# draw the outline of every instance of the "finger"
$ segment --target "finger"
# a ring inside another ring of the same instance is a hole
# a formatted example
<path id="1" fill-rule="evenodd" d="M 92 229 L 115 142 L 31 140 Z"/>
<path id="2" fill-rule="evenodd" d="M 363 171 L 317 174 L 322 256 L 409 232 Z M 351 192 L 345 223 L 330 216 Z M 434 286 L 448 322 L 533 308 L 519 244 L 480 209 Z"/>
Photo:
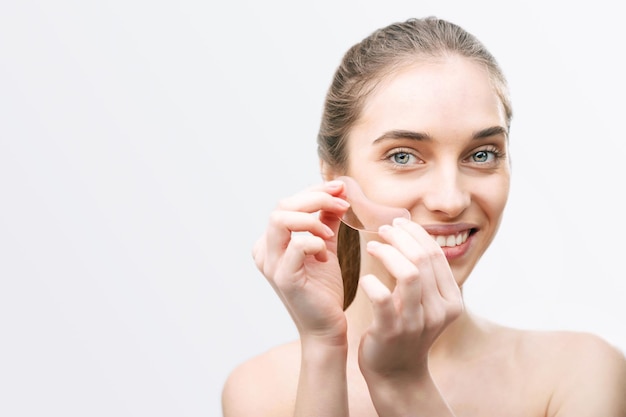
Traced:
<path id="1" fill-rule="evenodd" d="M 456 300 L 460 291 L 452 273 L 446 257 L 441 248 L 431 236 L 418 224 L 402 219 L 398 219 L 394 221 L 394 227 L 384 230 L 386 240 L 395 245 L 408 258 L 417 265 L 424 276 L 432 277 L 432 282 L 424 282 L 424 285 L 437 292 L 437 297 L 441 297 L 447 300 Z M 435 293 L 429 291 L 429 295 L 435 295 Z"/>
<path id="2" fill-rule="evenodd" d="M 318 237 L 309 235 L 299 235 L 293 237 L 288 246 L 282 259 L 282 264 L 285 275 L 292 275 L 301 269 L 307 257 L 312 256 L 317 260 L 324 263 L 328 258 L 328 253 L 324 240 Z"/>
<path id="3" fill-rule="evenodd" d="M 265 243 L 266 239 L 265 234 L 257 240 L 253 246 L 252 251 L 252 256 L 255 263 L 258 269 L 262 271 L 265 263 Z"/>
<path id="4" fill-rule="evenodd" d="M 367 249 L 370 254 L 381 261 L 390 274 L 396 278 L 396 287 L 393 292 L 397 297 L 400 306 L 398 306 L 402 312 L 403 319 L 408 320 L 414 319 L 420 312 L 422 308 L 423 296 L 424 289 L 423 284 L 424 279 L 420 270 L 397 249 L 393 246 L 376 241 L 370 241 L 367 245 Z"/>
<path id="5" fill-rule="evenodd" d="M 323 262 L 328 259 L 327 250 L 324 241 L 318 237 L 301 235 L 293 237 L 280 260 L 280 267 L 275 274 L 267 274 L 266 277 L 274 287 L 280 289 L 278 292 L 288 291 L 298 284 L 298 277 L 302 277 L 301 271 L 306 261 L 307 257 L 312 256 Z"/>
<path id="6" fill-rule="evenodd" d="M 334 212 L 344 210 L 349 205 L 346 200 L 345 196 L 342 192 L 343 188 L 343 184 L 337 181 L 333 181 L 325 184 L 315 186 L 279 201 L 278 206 L 278 210 L 299 211 L 313 213 L 322 210 Z"/>
<path id="7" fill-rule="evenodd" d="M 427 275 L 433 276 L 434 287 L 425 292 L 424 297 L 425 314 L 435 318 L 435 322 L 443 317 L 445 318 L 459 315 L 463 308 L 463 303 L 461 291 L 456 281 L 445 255 L 437 242 L 419 225 L 412 222 L 402 220 L 398 220 L 393 223 L 399 228 L 407 231 L 424 250 L 424 257 L 422 261 L 417 261 L 419 269 L 426 274 L 426 270 L 432 271 Z M 445 300 L 445 304 L 441 305 L 441 300 Z"/>
<path id="8" fill-rule="evenodd" d="M 455 283 L 454 278 L 443 252 L 439 246 L 419 225 L 400 222 L 400 224 L 381 228 L 381 236 L 393 246 L 403 258 L 413 265 L 419 273 L 417 282 L 412 281 L 409 275 L 405 280 L 397 271 L 398 285 L 396 291 L 403 304 L 401 315 L 407 328 L 418 330 L 422 327 L 433 329 L 441 329 L 450 318 L 460 313 L 462 305 L 459 298 L 446 299 L 442 293 L 440 287 L 446 280 Z M 396 259 L 391 263 L 400 265 Z M 415 297 L 420 289 L 420 298 Z"/>
<path id="9" fill-rule="evenodd" d="M 282 255 L 291 241 L 293 232 L 308 232 L 315 236 L 323 238 L 330 238 L 335 235 L 334 231 L 328 226 L 322 223 L 316 215 L 307 213 L 287 211 L 274 211 L 270 216 L 269 224 L 265 236 L 265 249 L 268 263 L 275 263 Z"/>
<path id="10" fill-rule="evenodd" d="M 359 280 L 359 284 L 371 302 L 374 316 L 371 327 L 372 331 L 379 333 L 387 331 L 395 326 L 396 311 L 390 291 L 380 280 L 373 275 L 369 274 L 362 276 Z"/>
<path id="11" fill-rule="evenodd" d="M 462 292 L 448 264 L 434 263 L 433 268 L 436 278 L 437 287 L 442 298 L 451 303 L 455 303 L 462 302 Z"/>
<path id="12" fill-rule="evenodd" d="M 336 233 L 327 225 L 321 222 L 318 215 L 304 212 L 294 211 L 275 211 L 271 213 L 267 233 L 268 241 L 268 245 L 285 246 L 290 239 L 291 232 L 308 232 L 314 235 L 324 238 L 330 238 Z M 281 245 L 277 243 L 285 242 Z"/>
<path id="13" fill-rule="evenodd" d="M 437 287 L 442 297 L 449 302 L 458 303 L 462 296 L 461 291 L 443 251 L 437 242 L 420 226 L 416 224 L 411 225 L 407 224 L 405 227 L 415 234 L 419 236 L 420 241 L 424 242 L 424 245 L 428 245 L 432 249 L 430 258 L 433 270 L 436 280 Z"/>
<path id="14" fill-rule="evenodd" d="M 346 187 L 343 182 L 334 180 L 320 185 L 316 185 L 289 198 L 283 199 L 279 204 L 279 208 L 286 210 L 303 211 L 312 213 L 319 211 L 321 220 L 328 224 L 336 223 L 338 228 L 339 219 L 343 216 L 350 206 L 347 200 Z M 316 202 L 316 198 L 322 198 L 326 200 L 326 204 L 322 207 Z"/>
<path id="15" fill-rule="evenodd" d="M 270 222 L 269 227 L 274 229 L 269 235 L 276 238 L 270 245 L 285 247 L 289 240 L 291 231 L 307 231 L 318 236 L 325 237 L 332 237 L 338 228 L 338 224 L 332 224 L 335 228 L 328 227 L 328 219 L 313 214 L 318 212 L 325 213 L 333 213 L 333 218 L 341 217 L 349 207 L 349 203 L 342 198 L 333 196 L 323 191 L 310 191 L 299 193 L 295 195 L 281 200 L 276 208 L 270 216 Z M 294 215 L 299 212 L 302 215 Z M 337 223 L 337 219 L 333 220 Z"/>
<path id="16" fill-rule="evenodd" d="M 390 259 L 382 261 L 389 271 L 400 281 L 405 281 L 410 284 L 417 276 L 414 270 L 419 272 L 420 282 L 424 291 L 436 290 L 435 278 L 430 263 L 430 256 L 429 251 L 434 250 L 427 247 L 408 231 L 402 227 L 385 225 L 379 229 L 379 234 L 386 243 L 382 250 L 389 253 Z M 440 247 L 435 249 L 441 252 Z M 391 252 L 390 247 L 396 250 Z M 374 247 L 377 243 L 373 243 Z M 410 264 L 413 268 L 409 267 Z"/>
<path id="17" fill-rule="evenodd" d="M 448 264 L 442 249 L 430 235 L 418 224 L 402 218 L 398 218 L 393 220 L 393 226 L 384 226 L 381 231 L 387 241 L 393 244 L 408 258 L 415 263 L 426 262 L 434 260 L 442 261 Z"/>

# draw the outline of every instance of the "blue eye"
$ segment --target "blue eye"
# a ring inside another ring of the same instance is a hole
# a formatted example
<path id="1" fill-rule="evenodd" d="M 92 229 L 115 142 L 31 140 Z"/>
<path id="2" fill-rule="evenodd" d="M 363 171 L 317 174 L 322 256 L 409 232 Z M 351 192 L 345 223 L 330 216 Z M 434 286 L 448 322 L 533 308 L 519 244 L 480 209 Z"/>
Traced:
<path id="1" fill-rule="evenodd" d="M 473 161 L 481 163 L 485 163 L 489 162 L 495 157 L 494 153 L 489 151 L 482 150 L 473 154 L 472 157 Z"/>
<path id="2" fill-rule="evenodd" d="M 478 150 L 473 153 L 469 156 L 468 162 L 475 164 L 482 167 L 494 167 L 498 166 L 500 161 L 505 159 L 505 155 L 500 149 L 493 147 L 492 149 L 491 147 L 487 149 Z"/>
<path id="3" fill-rule="evenodd" d="M 418 165 L 423 162 L 415 150 L 408 148 L 402 148 L 398 147 L 390 150 L 385 154 L 384 159 L 386 162 L 390 164 L 393 169 L 404 170 L 409 170 L 414 168 Z"/>
<path id="4" fill-rule="evenodd" d="M 408 164 L 412 155 L 408 153 L 404 152 L 400 152 L 393 154 L 391 157 L 395 163 L 399 164 L 404 165 Z"/>

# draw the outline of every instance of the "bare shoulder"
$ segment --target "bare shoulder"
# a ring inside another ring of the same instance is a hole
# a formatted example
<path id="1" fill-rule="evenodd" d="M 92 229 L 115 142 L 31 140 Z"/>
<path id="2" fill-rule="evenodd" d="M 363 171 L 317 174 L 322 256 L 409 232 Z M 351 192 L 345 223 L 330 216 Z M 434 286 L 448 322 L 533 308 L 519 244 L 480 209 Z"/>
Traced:
<path id="1" fill-rule="evenodd" d="M 294 406 L 299 369 L 300 347 L 299 342 L 296 341 L 273 348 L 238 365 L 230 374 L 225 382 L 222 393 L 222 408 L 224 417 L 273 416 L 291 415 Z"/>
<path id="2" fill-rule="evenodd" d="M 547 416 L 594 416 L 603 415 L 619 417 L 626 417 L 626 358 L 621 350 L 599 337 L 590 333 L 562 331 L 564 332 L 526 332 L 522 348 L 525 356 L 546 369 L 543 381 L 551 381 L 551 397 Z"/>
<path id="3" fill-rule="evenodd" d="M 527 337 L 524 348 L 530 356 L 534 356 L 549 362 L 556 368 L 571 374 L 582 375 L 586 373 L 594 373 L 596 377 L 601 377 L 601 373 L 605 373 L 609 376 L 620 376 L 626 369 L 626 357 L 622 351 L 599 336 L 590 333 L 569 331 L 560 331 L 544 332 L 537 331 L 533 332 L 525 332 Z"/>
<path id="4" fill-rule="evenodd" d="M 541 355 L 551 360 L 563 361 L 567 361 L 573 357 L 580 359 L 581 355 L 594 357 L 599 356 L 611 360 L 615 360 L 619 361 L 624 359 L 624 353 L 601 337 L 590 333 L 571 331 L 520 331 L 522 341 L 521 347 L 529 354 Z"/>

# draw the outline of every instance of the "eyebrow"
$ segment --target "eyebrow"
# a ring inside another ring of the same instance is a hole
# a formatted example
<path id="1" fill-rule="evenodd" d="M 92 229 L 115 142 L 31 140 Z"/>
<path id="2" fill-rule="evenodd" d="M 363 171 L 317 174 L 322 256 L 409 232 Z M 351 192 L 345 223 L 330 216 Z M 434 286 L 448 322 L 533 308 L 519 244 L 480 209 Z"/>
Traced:
<path id="1" fill-rule="evenodd" d="M 373 144 L 388 140 L 408 139 L 418 141 L 431 141 L 432 137 L 427 133 L 405 130 L 392 130 L 386 132 L 374 140 Z M 506 137 L 508 134 L 508 130 L 501 126 L 492 126 L 487 128 L 479 130 L 472 135 L 472 139 L 481 139 L 498 135 L 503 135 Z"/>

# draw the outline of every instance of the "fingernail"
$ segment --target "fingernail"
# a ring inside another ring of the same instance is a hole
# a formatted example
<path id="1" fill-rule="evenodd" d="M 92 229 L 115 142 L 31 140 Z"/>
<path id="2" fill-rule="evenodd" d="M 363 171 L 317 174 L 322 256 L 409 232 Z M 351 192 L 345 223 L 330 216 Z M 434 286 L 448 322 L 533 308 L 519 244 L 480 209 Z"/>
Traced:
<path id="1" fill-rule="evenodd" d="M 389 225 L 383 225 L 379 227 L 379 232 L 381 232 L 383 233 L 388 231 L 391 230 L 391 226 Z"/>
<path id="2" fill-rule="evenodd" d="M 374 240 L 370 240 L 372 241 L 368 241 L 367 244 L 368 248 L 374 249 L 379 247 L 383 244 L 381 242 Z"/>
<path id="3" fill-rule="evenodd" d="M 399 225 L 406 224 L 410 221 L 406 218 L 402 217 L 398 217 L 393 220 L 393 224 L 395 225 Z"/>
<path id="4" fill-rule="evenodd" d="M 326 183 L 326 186 L 331 189 L 335 189 L 339 188 L 344 184 L 340 181 L 336 180 L 333 180 Z"/>

